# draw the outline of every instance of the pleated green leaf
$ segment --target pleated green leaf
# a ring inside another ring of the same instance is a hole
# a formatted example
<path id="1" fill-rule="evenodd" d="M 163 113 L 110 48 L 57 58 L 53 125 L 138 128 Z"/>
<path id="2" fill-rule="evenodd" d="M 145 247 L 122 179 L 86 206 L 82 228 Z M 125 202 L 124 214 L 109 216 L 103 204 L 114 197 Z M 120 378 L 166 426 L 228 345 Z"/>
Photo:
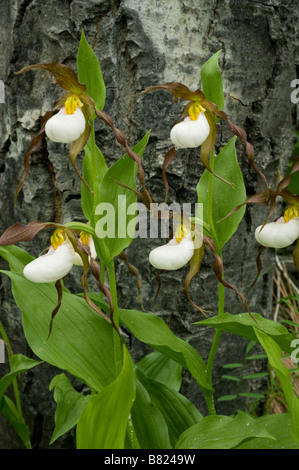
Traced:
<path id="1" fill-rule="evenodd" d="M 233 137 L 215 158 L 214 167 L 215 173 L 236 186 L 233 187 L 216 178 L 213 179 L 212 219 L 217 238 L 214 242 L 219 250 L 225 245 L 236 231 L 245 213 L 245 206 L 240 209 L 230 216 L 222 220 L 234 208 L 246 200 L 246 192 L 242 173 L 238 163 L 235 145 L 236 137 Z M 203 204 L 202 208 L 203 212 L 203 220 L 208 223 L 209 219 L 208 211 L 209 207 L 208 201 L 209 195 L 209 173 L 206 169 L 201 177 L 197 186 L 198 203 Z M 198 213 L 198 218 L 202 215 Z"/>
<path id="2" fill-rule="evenodd" d="M 220 110 L 224 110 L 224 98 L 222 81 L 221 72 L 218 63 L 218 58 L 221 50 L 219 50 L 204 64 L 201 70 L 202 91 L 207 99 L 212 102 L 216 104 Z"/>
<path id="3" fill-rule="evenodd" d="M 176 447 L 178 449 L 229 449 L 233 448 L 245 440 L 258 437 L 271 439 L 275 439 L 258 421 L 245 413 L 240 412 L 234 417 L 219 415 L 209 416 L 205 417 L 197 424 L 189 428 L 181 435 Z"/>
<path id="4" fill-rule="evenodd" d="M 58 438 L 65 433 L 71 430 L 75 426 L 85 407 L 89 401 L 91 395 L 83 395 L 73 388 L 65 374 L 59 374 L 52 379 L 49 389 L 54 391 L 54 399 L 57 403 L 57 407 L 55 413 L 55 428 L 50 443 L 51 444 Z"/>
<path id="5" fill-rule="evenodd" d="M 132 422 L 138 443 L 142 449 L 168 449 L 172 448 L 170 442 L 168 428 L 162 413 L 155 405 L 152 401 L 148 392 L 142 383 L 138 380 L 136 380 L 136 397 L 131 412 Z"/>
<path id="6" fill-rule="evenodd" d="M 245 337 L 256 342 L 259 342 L 256 333 L 257 328 L 272 338 L 279 346 L 282 350 L 290 354 L 292 353 L 292 349 L 291 344 L 292 340 L 296 339 L 296 336 L 288 332 L 288 330 L 281 324 L 265 318 L 256 312 L 252 314 L 257 321 L 257 323 L 250 317 L 248 313 L 243 313 L 235 315 L 229 313 L 225 313 L 220 316 L 217 315 L 206 320 L 196 322 L 196 324 L 203 326 L 207 326 L 221 329 L 222 330 Z"/>
<path id="7" fill-rule="evenodd" d="M 255 332 L 260 343 L 263 347 L 268 357 L 270 365 L 276 373 L 280 381 L 292 418 L 290 427 L 293 438 L 299 442 L 299 399 L 296 395 L 293 387 L 290 372 L 286 366 L 282 362 L 282 350 L 274 340 L 264 332 L 255 328 Z"/>
<path id="8" fill-rule="evenodd" d="M 80 83 L 86 84 L 86 94 L 90 96 L 94 101 L 97 108 L 101 110 L 103 109 L 105 103 L 106 93 L 105 85 L 102 74 L 99 62 L 93 50 L 86 39 L 85 35 L 84 30 L 82 30 L 78 53 L 77 58 L 77 62 L 78 76 Z"/>
<path id="9" fill-rule="evenodd" d="M 135 398 L 135 385 L 134 372 L 132 360 L 130 354 L 124 346 L 124 357 L 122 370 L 116 379 L 99 393 L 91 397 L 89 402 L 80 417 L 77 426 L 77 449 L 123 449 L 125 445 L 125 438 L 128 420 L 129 415 Z"/>
<path id="10" fill-rule="evenodd" d="M 99 391 L 115 379 L 115 367 L 111 351 L 113 347 L 112 326 L 88 306 L 84 299 L 70 293 L 64 288 L 61 306 L 54 320 L 52 333 L 47 341 L 51 315 L 57 304 L 57 292 L 53 283 L 45 283 L 39 284 L 28 281 L 22 274 L 23 269 L 21 261 L 17 264 L 15 260 L 16 247 L 7 247 L 1 247 L 1 255 L 5 254 L 5 259 L 18 268 L 18 272 L 14 271 L 0 271 L 11 279 L 13 296 L 17 305 L 21 311 L 24 331 L 28 344 L 37 357 L 57 367 L 70 373 L 95 390 Z M 22 259 L 28 259 L 24 253 Z"/>

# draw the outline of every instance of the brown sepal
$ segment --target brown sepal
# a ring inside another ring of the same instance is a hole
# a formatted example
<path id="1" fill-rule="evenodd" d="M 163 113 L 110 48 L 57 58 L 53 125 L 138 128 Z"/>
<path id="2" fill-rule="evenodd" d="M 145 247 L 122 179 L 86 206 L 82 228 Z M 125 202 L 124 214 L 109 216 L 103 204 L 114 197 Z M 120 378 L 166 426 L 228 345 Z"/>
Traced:
<path id="1" fill-rule="evenodd" d="M 58 295 L 58 299 L 57 304 L 51 315 L 51 318 L 49 327 L 49 331 L 48 336 L 46 342 L 49 339 L 52 331 L 54 317 L 55 317 L 57 313 L 60 308 L 62 300 L 63 292 L 61 281 L 60 279 L 56 281 L 55 286 Z"/>
<path id="2" fill-rule="evenodd" d="M 205 310 L 201 308 L 191 299 L 189 291 L 189 287 L 191 282 L 195 275 L 199 272 L 201 264 L 204 254 L 204 244 L 199 248 L 195 249 L 192 257 L 189 264 L 189 270 L 187 274 L 185 279 L 184 284 L 185 293 L 189 301 L 192 305 L 195 308 L 201 313 L 205 316 L 207 317 L 206 312 Z"/>
<path id="3" fill-rule="evenodd" d="M 181 83 L 173 82 L 169 82 L 164 84 L 153 86 L 148 87 L 143 91 L 137 94 L 139 96 L 153 91 L 160 90 L 165 90 L 169 92 L 173 95 L 175 103 L 180 98 L 187 101 L 196 101 L 202 103 L 205 99 L 204 95 L 201 90 L 196 90 L 198 91 L 193 92 L 187 87 Z"/>
<path id="4" fill-rule="evenodd" d="M 223 279 L 223 263 L 222 259 L 218 254 L 213 240 L 209 237 L 203 236 L 204 244 L 211 250 L 214 255 L 214 264 L 213 268 L 217 279 L 222 285 L 235 291 L 237 295 L 238 295 L 242 302 L 244 307 L 254 321 L 257 323 L 256 319 L 255 319 L 251 313 L 244 295 L 240 292 L 234 284 L 229 283 Z"/>
<path id="5" fill-rule="evenodd" d="M 139 274 L 138 269 L 129 261 L 125 252 L 123 251 L 117 256 L 125 262 L 131 274 L 135 276 L 137 281 L 138 297 L 138 299 L 140 303 L 143 310 L 144 310 L 143 305 L 142 297 L 141 292 L 142 283 Z"/>
<path id="6" fill-rule="evenodd" d="M 258 254 L 256 260 L 257 272 L 256 277 L 252 283 L 249 290 L 251 290 L 253 286 L 254 286 L 258 279 L 261 272 L 262 268 L 261 256 L 264 251 L 266 248 L 265 246 L 261 245 L 259 245 L 258 250 Z"/>
<path id="7" fill-rule="evenodd" d="M 77 76 L 73 69 L 66 65 L 58 63 L 42 63 L 40 64 L 35 64 L 24 67 L 16 73 L 17 75 L 34 69 L 41 69 L 49 71 L 55 78 L 58 84 L 63 88 L 71 92 L 72 93 L 80 95 L 86 91 L 86 85 L 79 83 Z"/>
<path id="8" fill-rule="evenodd" d="M 0 240 L 0 246 L 14 245 L 21 242 L 30 241 L 42 230 L 46 228 L 56 228 L 63 227 L 62 225 L 53 223 L 47 223 L 49 222 L 43 223 L 38 221 L 34 221 L 24 225 L 16 223 L 10 227 L 1 235 Z"/>
<path id="9" fill-rule="evenodd" d="M 162 180 L 164 184 L 166 192 L 164 202 L 166 203 L 168 198 L 169 186 L 166 175 L 166 171 L 169 166 L 170 166 L 174 159 L 176 154 L 175 148 L 174 144 L 169 151 L 168 149 L 168 151 L 165 156 L 162 168 Z"/>

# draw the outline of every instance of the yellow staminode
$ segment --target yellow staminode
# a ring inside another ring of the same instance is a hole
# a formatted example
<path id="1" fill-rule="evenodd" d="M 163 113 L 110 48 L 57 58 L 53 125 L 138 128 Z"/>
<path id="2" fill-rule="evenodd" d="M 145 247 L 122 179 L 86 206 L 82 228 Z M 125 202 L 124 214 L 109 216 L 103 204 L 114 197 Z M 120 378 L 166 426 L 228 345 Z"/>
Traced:
<path id="1" fill-rule="evenodd" d="M 192 121 L 196 121 L 200 113 L 201 112 L 205 112 L 206 110 L 206 109 L 202 107 L 199 103 L 200 102 L 193 102 L 189 108 L 188 113 L 189 111 L 189 115 Z"/>
<path id="2" fill-rule="evenodd" d="M 290 220 L 294 218 L 299 217 L 299 207 L 294 205 L 291 206 L 285 210 L 284 215 L 285 224 L 286 223 L 290 221 Z"/>
<path id="3" fill-rule="evenodd" d="M 60 229 L 57 230 L 56 229 L 52 236 L 50 240 L 52 247 L 53 245 L 54 250 L 56 250 L 58 246 L 60 246 L 65 240 L 65 236 L 62 230 Z"/>
<path id="4" fill-rule="evenodd" d="M 177 227 L 175 231 L 175 236 L 177 243 L 180 243 L 184 237 L 185 237 L 191 233 L 190 229 L 183 225 L 181 225 Z"/>
<path id="5" fill-rule="evenodd" d="M 65 102 L 65 106 L 66 114 L 74 114 L 78 106 L 78 104 L 81 108 L 83 105 L 81 101 L 77 95 L 73 95 L 68 98 L 67 98 Z"/>
<path id="6" fill-rule="evenodd" d="M 83 244 L 88 245 L 89 245 L 91 236 L 89 233 L 82 231 L 80 233 L 80 240 Z"/>

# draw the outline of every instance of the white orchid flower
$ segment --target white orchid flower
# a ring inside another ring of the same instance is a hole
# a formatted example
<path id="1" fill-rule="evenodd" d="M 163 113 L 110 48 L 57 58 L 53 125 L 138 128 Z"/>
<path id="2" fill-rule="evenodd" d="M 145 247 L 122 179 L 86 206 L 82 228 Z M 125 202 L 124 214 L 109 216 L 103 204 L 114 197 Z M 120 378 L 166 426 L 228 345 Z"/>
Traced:
<path id="1" fill-rule="evenodd" d="M 92 259 L 96 259 L 97 255 L 95 248 L 94 241 L 91 235 L 86 232 L 81 232 L 80 235 L 80 241 L 84 244 L 88 246 L 89 246 L 90 251 Z M 74 258 L 74 265 L 81 266 L 83 266 L 83 262 L 82 259 L 78 253 L 75 253 Z"/>
<path id="2" fill-rule="evenodd" d="M 67 275 L 71 269 L 74 263 L 74 256 L 75 252 L 71 242 L 67 237 L 65 237 L 61 231 L 57 230 L 51 238 L 51 245 L 47 253 L 40 256 L 25 266 L 23 273 L 26 278 L 31 281 L 37 283 L 44 283 L 57 281 Z"/>
<path id="3" fill-rule="evenodd" d="M 284 248 L 292 244 L 299 236 L 299 214 L 297 208 L 291 207 L 286 210 L 284 216 L 280 217 L 274 222 L 266 224 L 264 227 L 261 224 L 255 231 L 255 237 L 258 243 L 266 247 L 278 248 Z"/>
<path id="4" fill-rule="evenodd" d="M 175 125 L 171 130 L 170 137 L 173 143 L 177 146 L 181 148 L 195 148 L 200 146 L 207 138 L 210 132 L 210 127 L 207 119 L 205 115 L 205 109 L 200 105 L 194 102 L 194 105 L 190 108 L 188 116 L 181 122 Z"/>
<path id="5" fill-rule="evenodd" d="M 78 139 L 85 129 L 86 124 L 85 117 L 80 108 L 82 104 L 77 96 L 72 96 L 66 100 L 65 105 L 60 111 L 48 120 L 45 126 L 45 132 L 49 139 L 55 142 L 66 143 L 70 143 Z"/>
<path id="6" fill-rule="evenodd" d="M 157 269 L 164 270 L 176 270 L 181 268 L 189 262 L 192 257 L 194 253 L 194 244 L 191 233 L 189 229 L 179 227 L 179 234 L 177 230 L 173 239 L 172 239 L 166 244 L 162 246 L 156 248 L 151 251 L 149 255 L 149 260 L 152 265 Z"/>

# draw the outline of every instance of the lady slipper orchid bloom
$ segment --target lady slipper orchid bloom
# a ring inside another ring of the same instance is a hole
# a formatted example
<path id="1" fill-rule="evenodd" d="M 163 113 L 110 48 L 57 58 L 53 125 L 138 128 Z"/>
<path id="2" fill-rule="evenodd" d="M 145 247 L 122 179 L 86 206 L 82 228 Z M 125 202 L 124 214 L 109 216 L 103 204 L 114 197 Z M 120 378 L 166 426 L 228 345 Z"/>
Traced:
<path id="1" fill-rule="evenodd" d="M 294 206 L 292 206 L 286 210 L 283 217 L 278 218 L 275 222 L 269 223 L 264 226 L 259 226 L 255 231 L 255 237 L 258 243 L 266 247 L 278 248 L 284 248 L 292 244 L 299 236 L 299 210 Z"/>
<path id="2" fill-rule="evenodd" d="M 53 116 L 46 122 L 45 129 L 46 134 L 51 141 L 62 143 L 71 143 L 77 140 L 85 130 L 86 122 L 85 117 L 80 108 L 82 104 L 79 98 L 75 96 L 71 96 L 66 100 L 65 105 L 58 113 Z"/>
<path id="3" fill-rule="evenodd" d="M 189 109 L 189 115 L 181 122 L 175 125 L 171 130 L 170 137 L 173 143 L 180 148 L 195 148 L 200 146 L 206 140 L 210 133 L 210 127 L 207 119 L 205 115 L 205 110 L 200 104 L 194 103 Z"/>
<path id="4" fill-rule="evenodd" d="M 37 283 L 44 283 L 57 281 L 67 275 L 71 269 L 74 263 L 74 258 L 75 252 L 72 244 L 69 239 L 65 236 L 61 230 L 56 230 L 51 238 L 51 245 L 47 253 L 37 258 L 25 266 L 23 273 L 28 280 Z"/>
<path id="5" fill-rule="evenodd" d="M 183 226 L 177 229 L 175 233 L 175 237 L 166 244 L 162 246 L 156 248 L 151 251 L 149 255 L 149 260 L 152 265 L 157 269 L 164 270 L 176 270 L 181 268 L 189 262 L 192 257 L 194 253 L 194 242 L 193 242 L 190 230 Z"/>

